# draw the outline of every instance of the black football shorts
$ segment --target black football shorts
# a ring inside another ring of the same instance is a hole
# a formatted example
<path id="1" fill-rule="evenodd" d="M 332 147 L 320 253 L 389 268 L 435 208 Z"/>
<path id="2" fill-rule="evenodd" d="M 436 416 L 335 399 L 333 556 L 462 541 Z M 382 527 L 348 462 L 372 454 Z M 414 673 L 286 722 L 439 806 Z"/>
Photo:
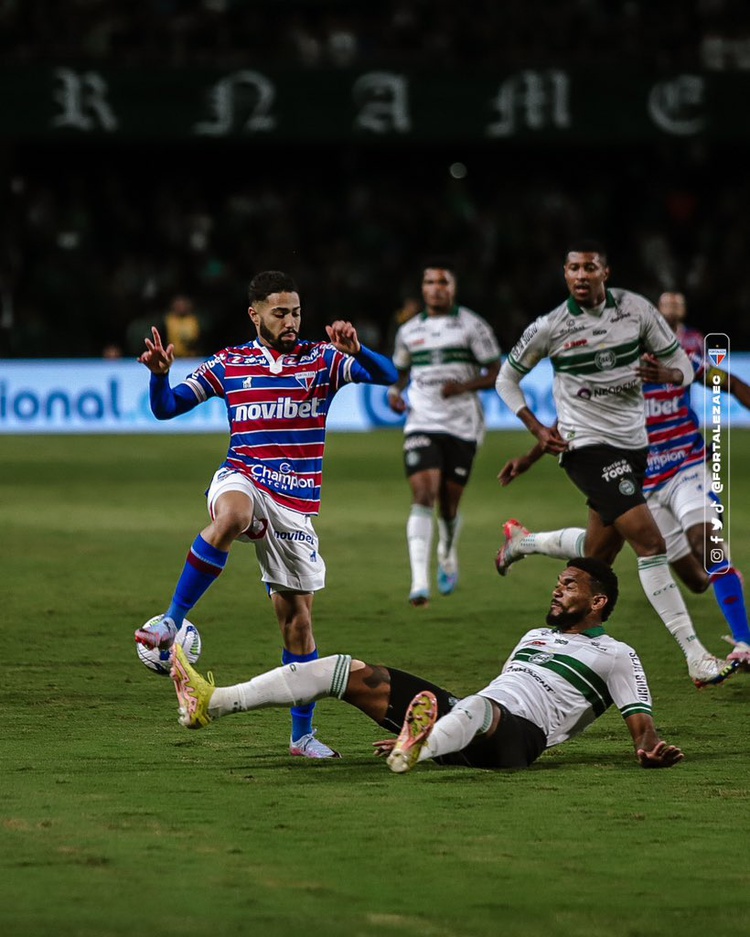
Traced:
<path id="1" fill-rule="evenodd" d="M 405 435 L 403 450 L 404 464 L 407 477 L 428 469 L 439 469 L 445 479 L 449 479 L 464 487 L 469 479 L 477 449 L 476 442 L 467 441 L 446 433 L 433 433 L 415 432 Z"/>
<path id="2" fill-rule="evenodd" d="M 645 503 L 642 486 L 647 465 L 647 449 L 627 450 L 610 446 L 586 446 L 563 453 L 561 464 L 570 479 L 587 497 L 587 504 L 600 515 L 605 525 L 610 525 L 620 516 L 635 506 Z"/>

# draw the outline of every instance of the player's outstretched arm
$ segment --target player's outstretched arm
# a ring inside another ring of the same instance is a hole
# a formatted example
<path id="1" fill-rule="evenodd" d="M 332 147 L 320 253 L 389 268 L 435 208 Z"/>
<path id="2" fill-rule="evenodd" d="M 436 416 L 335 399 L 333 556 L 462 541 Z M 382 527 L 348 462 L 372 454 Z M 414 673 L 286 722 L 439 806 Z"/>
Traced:
<path id="1" fill-rule="evenodd" d="M 398 378 L 398 373 L 391 359 L 372 350 L 361 344 L 358 338 L 356 329 L 351 322 L 338 320 L 326 327 L 330 343 L 340 352 L 353 356 L 356 360 L 351 372 L 352 380 L 359 383 L 370 383 L 384 385 L 392 385 Z"/>
<path id="2" fill-rule="evenodd" d="M 153 340 L 145 339 L 147 350 L 137 359 L 146 366 L 151 373 L 149 388 L 149 401 L 152 412 L 158 420 L 167 420 L 191 410 L 198 405 L 200 401 L 193 390 L 186 384 L 178 384 L 174 389 L 170 385 L 168 375 L 175 358 L 173 345 L 169 344 L 165 350 L 157 327 L 152 327 Z"/>
<path id="3" fill-rule="evenodd" d="M 627 717 L 626 721 L 633 740 L 637 758 L 642 768 L 667 768 L 675 765 L 684 759 L 684 754 L 679 748 L 660 739 L 657 732 L 651 716 L 642 713 Z"/>
<path id="4" fill-rule="evenodd" d="M 165 349 L 159 332 L 156 327 L 152 327 L 152 339 L 145 338 L 146 349 L 137 360 L 146 366 L 152 374 L 161 375 L 167 375 L 175 359 L 174 345 L 170 343 Z"/>

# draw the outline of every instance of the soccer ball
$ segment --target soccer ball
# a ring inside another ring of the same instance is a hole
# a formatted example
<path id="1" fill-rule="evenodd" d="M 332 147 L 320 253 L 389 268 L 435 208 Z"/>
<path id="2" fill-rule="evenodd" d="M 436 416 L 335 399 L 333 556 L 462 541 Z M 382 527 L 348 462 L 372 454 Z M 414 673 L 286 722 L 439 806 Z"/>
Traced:
<path id="1" fill-rule="evenodd" d="M 136 643 L 137 656 L 140 660 L 149 670 L 160 675 L 169 676 L 171 664 L 170 659 L 170 649 L 161 650 L 148 648 L 140 643 Z M 195 664 L 199 659 L 202 648 L 202 642 L 200 634 L 195 625 L 185 619 L 174 640 L 181 645 L 190 663 Z M 148 629 L 161 619 L 162 615 L 156 615 L 144 624 L 143 628 Z"/>

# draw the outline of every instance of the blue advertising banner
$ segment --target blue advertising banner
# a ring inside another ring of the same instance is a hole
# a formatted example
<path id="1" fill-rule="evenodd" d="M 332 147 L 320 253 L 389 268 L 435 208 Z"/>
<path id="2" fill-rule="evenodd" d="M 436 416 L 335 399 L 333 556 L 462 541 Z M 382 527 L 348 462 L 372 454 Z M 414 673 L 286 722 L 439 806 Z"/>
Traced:
<path id="1" fill-rule="evenodd" d="M 32 360 L 0 360 L 0 434 L 227 433 L 227 419 L 223 401 L 214 398 L 189 413 L 167 422 L 157 421 L 151 413 L 148 400 L 148 374 L 142 365 L 134 361 L 36 359 Z M 403 425 L 403 418 L 393 413 L 388 406 L 385 387 L 350 385 L 341 390 L 333 401 L 327 427 L 333 431 L 362 431 Z M 552 372 L 548 361 L 543 361 L 521 382 L 529 404 L 541 421 L 549 424 L 556 418 L 551 390 Z M 495 392 L 490 390 L 482 393 L 488 430 L 522 429 L 522 424 L 505 406 Z M 723 402 L 730 427 L 750 427 L 750 412 L 731 399 Z M 734 353 L 724 367 L 750 384 L 750 353 Z M 180 359 L 172 369 L 172 383 L 180 381 L 200 364 L 200 360 Z M 699 417 L 704 418 L 705 391 L 697 386 L 693 391 L 693 405 Z"/>

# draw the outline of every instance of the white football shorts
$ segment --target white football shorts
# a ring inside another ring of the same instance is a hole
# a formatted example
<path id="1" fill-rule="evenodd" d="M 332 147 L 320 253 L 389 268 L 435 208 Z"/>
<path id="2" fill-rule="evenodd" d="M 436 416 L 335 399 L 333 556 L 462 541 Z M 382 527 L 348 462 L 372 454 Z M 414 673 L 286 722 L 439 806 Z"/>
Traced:
<path id="1" fill-rule="evenodd" d="M 710 490 L 704 464 L 700 464 L 678 472 L 663 487 L 646 495 L 647 504 L 666 542 L 668 562 L 672 563 L 689 554 L 691 549 L 684 531 L 697 524 L 710 523 L 719 516 L 714 503 L 709 494 Z"/>
<path id="2" fill-rule="evenodd" d="M 268 494 L 257 488 L 244 474 L 225 467 L 216 472 L 207 493 L 207 507 L 213 521 L 214 506 L 218 497 L 229 491 L 239 491 L 247 495 L 253 503 L 253 522 L 248 531 L 237 539 L 254 544 L 261 572 L 261 580 L 269 586 L 271 592 L 290 592 L 310 593 L 324 589 L 326 568 L 318 549 L 318 537 L 313 527 L 311 517 L 280 506 Z"/>

